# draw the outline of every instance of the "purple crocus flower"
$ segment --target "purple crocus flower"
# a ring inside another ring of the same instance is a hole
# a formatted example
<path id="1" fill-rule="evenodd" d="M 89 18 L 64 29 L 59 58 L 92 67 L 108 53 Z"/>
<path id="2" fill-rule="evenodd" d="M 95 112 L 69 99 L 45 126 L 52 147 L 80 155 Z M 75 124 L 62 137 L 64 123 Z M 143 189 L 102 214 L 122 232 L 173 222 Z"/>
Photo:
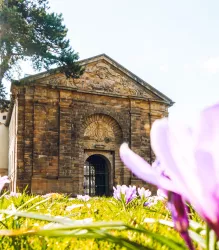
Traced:
<path id="1" fill-rule="evenodd" d="M 126 191 L 125 195 L 126 199 L 126 203 L 128 203 L 133 200 L 133 199 L 137 197 L 136 192 L 136 186 L 129 186 L 129 187 Z"/>
<path id="2" fill-rule="evenodd" d="M 136 192 L 136 186 L 129 186 L 129 187 L 125 185 L 117 185 L 115 189 L 115 187 L 113 187 L 114 191 L 113 196 L 115 199 L 120 200 L 125 203 L 127 204 L 135 198 L 137 197 Z"/>
<path id="3" fill-rule="evenodd" d="M 185 200 L 190 202 L 195 209 L 216 233 L 219 238 L 219 211 L 218 207 L 219 201 L 219 118 L 219 104 L 207 108 L 201 112 L 199 119 L 195 127 L 189 127 L 180 123 L 176 123 L 165 118 L 154 122 L 151 131 L 151 141 L 152 147 L 161 165 L 169 179 L 159 174 L 157 170 L 153 168 L 139 156 L 129 149 L 127 144 L 123 144 L 120 149 L 120 154 L 122 159 L 126 166 L 130 168 L 134 174 L 146 181 L 158 186 L 160 188 L 180 194 Z"/>
<path id="4" fill-rule="evenodd" d="M 143 205 L 145 207 L 151 207 L 156 205 L 158 201 L 153 195 L 152 197 L 149 197 L 149 198 L 146 203 L 145 201 Z"/>

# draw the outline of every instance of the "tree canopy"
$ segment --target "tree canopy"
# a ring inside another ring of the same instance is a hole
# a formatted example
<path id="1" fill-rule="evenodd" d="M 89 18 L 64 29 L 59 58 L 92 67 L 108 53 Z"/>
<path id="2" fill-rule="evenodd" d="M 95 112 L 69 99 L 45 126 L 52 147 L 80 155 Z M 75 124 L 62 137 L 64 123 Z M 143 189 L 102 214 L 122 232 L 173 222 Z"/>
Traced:
<path id="1" fill-rule="evenodd" d="M 54 13 L 49 10 L 49 4 L 47 0 L 0 0 L 0 99 L 3 94 L 2 90 L 2 79 L 12 80 L 14 70 L 21 70 L 19 67 L 19 62 L 30 59 L 35 70 L 39 71 L 43 69 L 47 70 L 56 67 L 68 77 L 78 78 L 83 72 L 83 70 L 77 62 L 79 55 L 71 48 L 69 39 L 66 38 L 67 33 L 67 29 L 63 22 L 62 14 L 58 14 Z"/>

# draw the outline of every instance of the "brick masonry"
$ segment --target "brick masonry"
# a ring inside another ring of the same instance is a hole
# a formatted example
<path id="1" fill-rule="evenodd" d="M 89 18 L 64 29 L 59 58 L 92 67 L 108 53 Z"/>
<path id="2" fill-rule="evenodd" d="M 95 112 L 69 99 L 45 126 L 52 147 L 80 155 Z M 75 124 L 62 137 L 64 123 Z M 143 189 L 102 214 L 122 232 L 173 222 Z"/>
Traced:
<path id="1" fill-rule="evenodd" d="M 107 159 L 110 165 L 109 189 L 112 193 L 113 185 L 120 184 L 146 186 L 147 184 L 132 175 L 128 169 L 121 162 L 119 156 L 119 147 L 123 141 L 128 142 L 132 149 L 150 162 L 155 158 L 150 147 L 149 131 L 154 120 L 168 115 L 168 106 L 171 105 L 156 93 L 145 88 L 130 77 L 130 72 L 126 72 L 103 56 L 94 60 L 84 62 L 85 72 L 79 79 L 67 79 L 61 74 L 50 75 L 46 74 L 22 82 L 18 85 L 12 85 L 12 94 L 18 101 L 17 161 L 17 185 L 20 190 L 24 189 L 27 185 L 30 192 L 41 194 L 51 192 L 62 192 L 74 195 L 83 193 L 84 169 L 84 164 L 87 158 L 94 154 L 101 155 Z"/>

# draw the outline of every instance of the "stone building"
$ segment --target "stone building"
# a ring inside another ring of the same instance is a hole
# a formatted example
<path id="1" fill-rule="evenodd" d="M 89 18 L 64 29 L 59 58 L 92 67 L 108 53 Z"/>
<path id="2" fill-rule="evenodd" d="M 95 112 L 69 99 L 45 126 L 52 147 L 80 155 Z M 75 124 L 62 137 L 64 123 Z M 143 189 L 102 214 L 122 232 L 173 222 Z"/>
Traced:
<path id="1" fill-rule="evenodd" d="M 150 162 L 154 159 L 150 144 L 149 131 L 154 120 L 168 115 L 168 109 L 173 103 L 170 99 L 106 55 L 102 54 L 79 62 L 85 69 L 85 73 L 78 79 L 68 79 L 61 73 L 53 74 L 49 72 L 37 74 L 23 79 L 16 83 L 11 83 L 12 98 L 6 125 L 9 126 L 9 172 L 12 179 L 11 188 L 15 189 L 16 185 L 20 190 L 28 186 L 28 190 L 34 193 L 61 192 L 73 194 L 108 195 L 112 193 L 113 185 L 120 184 L 143 185 L 142 181 L 133 176 L 120 160 L 119 155 L 119 147 L 123 141 L 128 142 L 131 148 Z"/>
<path id="2" fill-rule="evenodd" d="M 5 109 L 0 111 L 0 174 L 1 176 L 8 175 L 8 140 L 9 142 L 8 133 L 8 128 L 5 124 L 7 117 L 7 109 Z"/>

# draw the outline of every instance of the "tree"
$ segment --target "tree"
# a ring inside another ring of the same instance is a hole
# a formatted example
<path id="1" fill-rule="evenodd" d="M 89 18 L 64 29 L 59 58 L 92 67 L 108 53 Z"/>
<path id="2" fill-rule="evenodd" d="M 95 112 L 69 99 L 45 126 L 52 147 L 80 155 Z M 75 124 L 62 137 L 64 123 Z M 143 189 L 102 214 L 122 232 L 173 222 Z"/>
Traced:
<path id="1" fill-rule="evenodd" d="M 12 79 L 14 70 L 21 70 L 19 67 L 19 63 L 24 60 L 31 59 L 34 69 L 38 71 L 44 69 L 48 70 L 55 67 L 58 67 L 59 72 L 65 73 L 67 78 L 78 78 L 83 72 L 82 67 L 76 62 L 79 58 L 78 54 L 71 48 L 69 40 L 66 37 L 67 33 L 67 29 L 63 23 L 62 15 L 49 12 L 48 0 L 0 0 L 0 99 L 3 94 L 1 86 L 3 78 L 10 80 Z"/>
<path id="2" fill-rule="evenodd" d="M 8 102 L 6 99 L 6 95 L 5 88 L 1 82 L 0 83 L 0 111 L 4 111 L 2 110 L 7 109 L 9 103 Z"/>

